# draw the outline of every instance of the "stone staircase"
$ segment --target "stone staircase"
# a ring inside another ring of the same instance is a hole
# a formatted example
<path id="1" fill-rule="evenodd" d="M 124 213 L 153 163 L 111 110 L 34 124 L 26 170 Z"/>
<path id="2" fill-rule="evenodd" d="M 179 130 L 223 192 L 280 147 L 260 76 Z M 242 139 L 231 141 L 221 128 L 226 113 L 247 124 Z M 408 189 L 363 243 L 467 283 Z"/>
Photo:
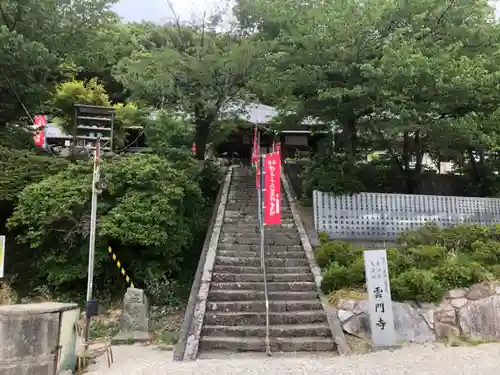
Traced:
<path id="1" fill-rule="evenodd" d="M 219 240 L 199 346 L 201 352 L 217 350 L 234 351 L 265 351 L 266 314 L 263 271 L 261 267 L 260 250 L 260 238 L 257 211 L 257 195 L 255 187 L 255 177 L 245 168 L 234 168 L 223 223 Z M 332 351 L 335 347 L 330 328 L 318 296 L 318 291 L 287 201 L 282 200 L 282 225 L 266 227 L 265 249 L 270 319 L 270 337 L 271 351 L 278 352 L 311 351 Z"/>

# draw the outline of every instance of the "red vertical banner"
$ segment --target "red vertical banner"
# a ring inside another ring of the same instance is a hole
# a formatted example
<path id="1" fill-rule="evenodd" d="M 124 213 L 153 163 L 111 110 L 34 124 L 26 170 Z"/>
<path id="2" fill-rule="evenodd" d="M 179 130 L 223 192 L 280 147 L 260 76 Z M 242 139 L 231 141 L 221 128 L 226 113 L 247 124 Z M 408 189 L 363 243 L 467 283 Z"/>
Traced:
<path id="1" fill-rule="evenodd" d="M 45 147 L 45 133 L 47 122 L 46 116 L 44 115 L 38 115 L 34 117 L 34 131 L 35 129 L 34 142 L 36 147 L 43 148 Z"/>
<path id="2" fill-rule="evenodd" d="M 280 153 L 274 152 L 269 154 L 265 155 L 264 160 L 264 225 L 277 225 L 281 224 L 281 201 L 280 186 L 281 188 L 280 180 L 281 166 Z"/>

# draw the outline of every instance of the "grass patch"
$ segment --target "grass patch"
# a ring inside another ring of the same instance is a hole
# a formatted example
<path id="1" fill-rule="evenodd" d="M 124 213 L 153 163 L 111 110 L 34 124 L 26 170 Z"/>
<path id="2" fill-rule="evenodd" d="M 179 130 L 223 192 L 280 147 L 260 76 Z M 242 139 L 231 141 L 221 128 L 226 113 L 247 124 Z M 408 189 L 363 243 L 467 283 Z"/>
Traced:
<path id="1" fill-rule="evenodd" d="M 342 289 L 331 292 L 327 297 L 328 301 L 331 306 L 339 307 L 339 302 L 346 299 L 351 300 L 366 300 L 368 297 L 366 291 L 362 289 Z"/>

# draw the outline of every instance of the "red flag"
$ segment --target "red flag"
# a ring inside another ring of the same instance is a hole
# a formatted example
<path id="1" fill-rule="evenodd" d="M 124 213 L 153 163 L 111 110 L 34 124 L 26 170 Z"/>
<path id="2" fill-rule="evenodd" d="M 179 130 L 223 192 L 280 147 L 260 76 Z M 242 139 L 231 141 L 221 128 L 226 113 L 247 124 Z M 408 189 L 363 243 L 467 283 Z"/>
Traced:
<path id="1" fill-rule="evenodd" d="M 277 225 L 281 224 L 281 215 L 280 174 L 281 165 L 280 158 L 280 153 L 274 152 L 269 154 L 265 155 L 264 160 L 264 225 Z"/>
<path id="2" fill-rule="evenodd" d="M 44 115 L 38 115 L 34 117 L 34 126 L 35 130 L 34 141 L 36 147 L 43 148 L 45 147 L 45 131 L 47 123 L 46 116 Z"/>
<path id="3" fill-rule="evenodd" d="M 253 149 L 252 158 L 252 164 L 258 165 L 259 155 L 258 145 L 257 136 L 258 132 L 257 127 L 257 125 L 254 129 Z"/>

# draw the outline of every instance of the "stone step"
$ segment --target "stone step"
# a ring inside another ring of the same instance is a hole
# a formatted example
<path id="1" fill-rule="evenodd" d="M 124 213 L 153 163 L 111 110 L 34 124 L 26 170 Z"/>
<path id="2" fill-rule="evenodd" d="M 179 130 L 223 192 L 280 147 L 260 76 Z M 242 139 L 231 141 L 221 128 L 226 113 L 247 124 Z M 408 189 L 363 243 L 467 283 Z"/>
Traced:
<path id="1" fill-rule="evenodd" d="M 264 244 L 269 245 L 282 245 L 280 246 L 296 245 L 296 246 L 301 244 L 300 237 L 298 234 L 275 233 L 275 234 L 268 236 L 264 236 Z M 227 243 L 245 245 L 260 245 L 260 236 L 255 235 L 253 236 L 244 236 L 231 234 L 222 234 L 219 238 L 219 243 Z"/>
<path id="2" fill-rule="evenodd" d="M 264 301 L 265 299 L 264 291 L 252 290 L 215 290 L 211 289 L 209 292 L 208 299 L 209 302 L 226 301 Z M 285 291 L 268 291 L 268 299 L 274 301 L 280 300 L 283 301 L 291 300 L 296 301 L 315 301 L 318 297 L 318 292 L 316 291 L 295 292 Z"/>
<path id="3" fill-rule="evenodd" d="M 213 271 L 215 273 L 247 274 L 254 274 L 258 273 L 262 274 L 262 270 L 259 262 L 259 266 L 249 266 L 231 265 L 227 265 L 215 264 Z M 308 266 L 296 267 L 266 267 L 267 274 L 309 274 L 311 271 L 309 265 Z"/>
<path id="4" fill-rule="evenodd" d="M 236 312 L 265 312 L 266 308 L 265 301 L 225 301 L 221 302 L 207 302 L 207 311 Z M 322 310 L 322 305 L 319 299 L 314 301 L 269 301 L 269 311 L 272 312 L 301 311 L 318 310 Z"/>
<path id="5" fill-rule="evenodd" d="M 260 312 L 205 312 L 204 323 L 206 325 L 225 325 L 229 326 L 250 325 L 266 325 L 266 313 Z M 269 323 L 274 325 L 295 324 L 302 324 L 323 323 L 327 321 L 325 313 L 321 310 L 311 310 L 307 311 L 297 311 L 289 312 L 269 313 Z"/>
<path id="6" fill-rule="evenodd" d="M 249 245 L 224 243 L 219 243 L 217 247 L 219 251 L 220 250 L 241 251 L 256 251 L 260 252 L 260 245 L 252 244 Z M 277 252 L 294 252 L 303 251 L 302 245 L 265 245 L 265 251 L 270 253 Z"/>
<path id="7" fill-rule="evenodd" d="M 217 273 L 213 273 L 212 278 L 212 282 L 262 282 L 264 279 L 263 273 L 243 274 Z M 286 274 L 267 274 L 267 282 L 295 282 L 314 281 L 314 276 L 310 272 L 308 273 L 296 274 L 292 273 Z"/>
<path id="8" fill-rule="evenodd" d="M 270 257 L 277 258 L 302 259 L 304 258 L 307 259 L 305 252 L 301 251 L 289 252 L 270 252 L 265 249 L 264 254 L 266 258 Z M 247 257 L 249 258 L 260 257 L 261 254 L 260 251 L 237 251 L 223 250 L 219 250 L 217 255 L 227 257 Z"/>
<path id="9" fill-rule="evenodd" d="M 238 224 L 253 225 L 257 225 L 260 223 L 256 215 L 255 217 L 243 218 L 238 218 L 230 217 L 232 218 L 224 217 L 223 223 L 226 224 Z M 286 224 L 294 224 L 294 221 L 292 216 L 284 218 L 282 217 L 281 221 L 281 225 Z"/>
<path id="10" fill-rule="evenodd" d="M 260 257 L 249 258 L 217 256 L 215 263 L 216 265 L 233 266 L 242 266 L 261 267 L 261 261 Z M 270 258 L 266 258 L 265 263 L 266 267 L 309 267 L 308 259 L 290 259 Z M 277 273 L 275 272 L 269 272 L 272 273 Z"/>
<path id="11" fill-rule="evenodd" d="M 236 234 L 243 235 L 256 235 L 260 236 L 260 228 L 257 226 L 254 227 L 243 225 L 226 224 L 222 226 L 221 234 L 226 234 L 226 233 L 234 235 Z M 297 228 L 294 225 L 288 226 L 275 225 L 277 226 L 269 226 L 265 227 L 265 235 L 273 234 L 278 233 L 293 234 L 297 234 L 298 232 Z"/>
<path id="12" fill-rule="evenodd" d="M 264 352 L 266 350 L 264 338 L 250 337 L 241 338 L 237 337 L 218 337 L 202 336 L 199 343 L 201 351 L 216 350 L 237 351 L 241 352 L 248 351 Z M 270 341 L 270 347 L 272 352 L 287 352 L 310 351 L 332 351 L 336 348 L 332 338 L 310 337 L 287 337 L 285 338 L 272 338 Z"/>
<path id="13" fill-rule="evenodd" d="M 309 324 L 301 324 L 269 325 L 269 337 L 331 337 L 331 331 L 328 325 L 324 323 L 313 323 Z M 235 326 L 213 325 L 204 325 L 202 332 L 203 336 L 243 337 L 266 337 L 266 329 L 265 325 L 251 325 Z"/>
<path id="14" fill-rule="evenodd" d="M 313 291 L 317 290 L 316 282 L 297 282 L 267 282 L 267 289 L 270 293 L 270 291 Z M 211 286 L 212 290 L 264 290 L 265 286 L 265 282 L 212 282 Z"/>

